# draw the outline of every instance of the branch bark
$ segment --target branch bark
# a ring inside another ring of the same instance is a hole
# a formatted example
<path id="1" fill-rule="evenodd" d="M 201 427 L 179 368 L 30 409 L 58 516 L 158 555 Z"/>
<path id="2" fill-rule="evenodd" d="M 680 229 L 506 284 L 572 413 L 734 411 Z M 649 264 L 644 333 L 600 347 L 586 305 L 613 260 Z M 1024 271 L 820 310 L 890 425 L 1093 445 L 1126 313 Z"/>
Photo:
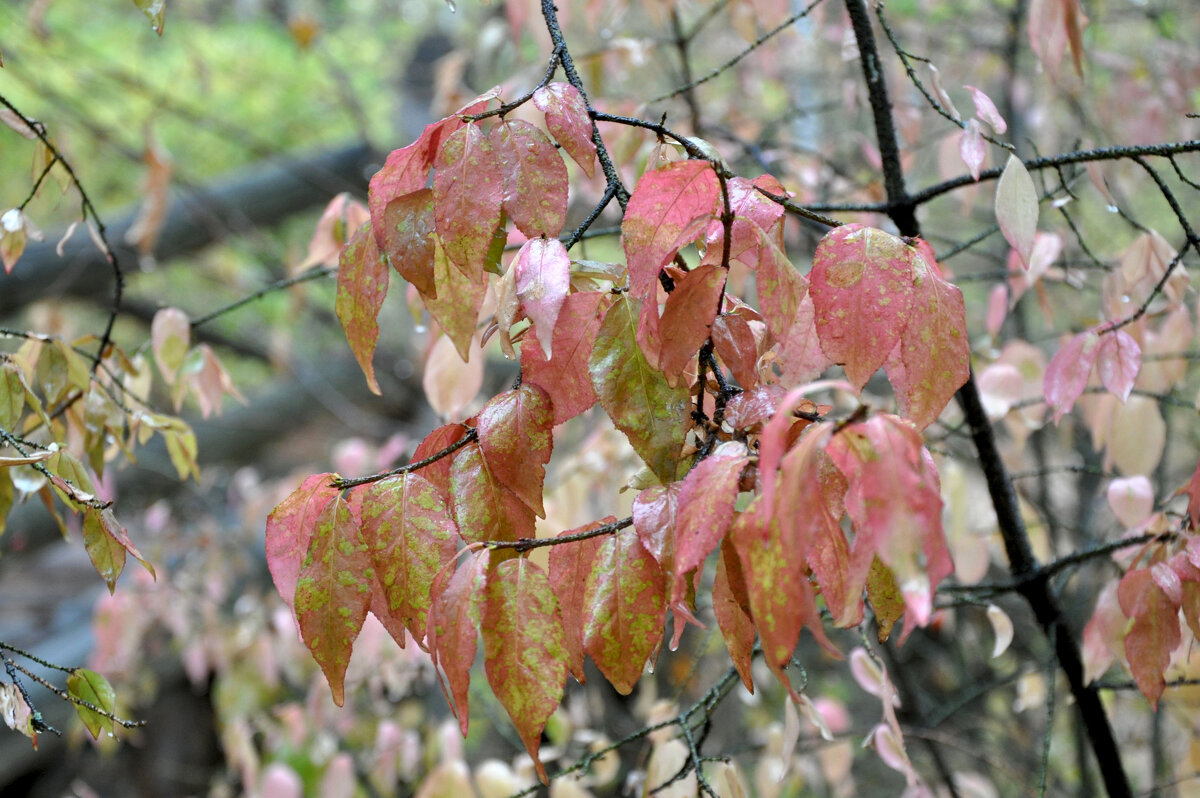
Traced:
<path id="1" fill-rule="evenodd" d="M 1018 505 L 1012 483 L 1000 457 L 993 430 L 983 408 L 973 373 L 956 397 L 964 413 L 994 507 L 1014 579 L 1022 584 L 1019 589 L 1054 648 L 1060 669 L 1065 674 L 1110 798 L 1124 798 L 1132 795 L 1113 732 L 1096 688 L 1084 683 L 1082 658 L 1075 638 L 1050 587 L 1049 578 L 1040 573 Z M 921 235 L 915 210 L 924 199 L 909 196 L 905 188 L 896 132 L 881 62 L 865 0 L 846 0 L 862 61 L 882 160 L 888 197 L 888 214 L 903 236 Z"/>
<path id="2" fill-rule="evenodd" d="M 368 167 L 379 158 L 366 143 L 354 143 L 335 149 L 263 162 L 188 194 L 175 193 L 155 254 L 161 261 L 193 253 L 238 231 L 279 222 L 288 216 L 324 204 L 342 190 L 365 194 Z M 45 241 L 30 244 L 12 274 L 0 279 L 0 314 L 13 313 L 33 301 L 53 294 L 109 299 L 110 266 L 84 230 L 77 230 L 59 258 L 55 249 L 64 231 L 49 231 Z M 122 264 L 138 263 L 138 254 L 123 238 L 139 213 L 135 207 L 107 225 L 109 240 Z"/>

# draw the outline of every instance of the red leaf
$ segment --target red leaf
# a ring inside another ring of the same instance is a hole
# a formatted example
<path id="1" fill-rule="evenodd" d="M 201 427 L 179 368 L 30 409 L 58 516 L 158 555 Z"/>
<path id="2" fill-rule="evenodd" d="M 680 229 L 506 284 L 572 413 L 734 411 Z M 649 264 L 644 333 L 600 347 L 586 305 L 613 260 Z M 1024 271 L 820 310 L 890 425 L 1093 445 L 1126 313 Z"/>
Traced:
<path id="1" fill-rule="evenodd" d="M 823 351 L 833 362 L 844 364 L 848 381 L 859 390 L 883 364 L 898 342 L 909 320 L 913 301 L 914 263 L 917 259 L 916 252 L 902 240 L 885 232 L 858 224 L 850 224 L 833 229 L 818 245 L 810 278 L 810 291 L 814 304 L 816 328 Z"/>
<path id="2" fill-rule="evenodd" d="M 823 436 L 810 431 L 784 459 L 781 467 L 777 506 L 775 510 L 784 544 L 799 551 L 811 567 L 836 625 L 842 627 L 852 626 L 861 621 L 863 610 L 861 597 L 865 575 L 851 572 L 848 544 L 840 523 L 844 512 L 844 498 L 847 487 L 845 479 L 821 448 Z"/>
<path id="3" fill-rule="evenodd" d="M 456 453 L 451 466 L 450 481 L 455 518 L 460 534 L 469 543 L 488 541 L 512 541 L 533 535 L 534 514 L 522 500 L 502 483 L 488 463 L 478 443 L 471 442 Z"/>
<path id="4" fill-rule="evenodd" d="M 1053 411 L 1053 420 L 1057 424 L 1062 417 L 1072 409 L 1075 401 L 1084 390 L 1098 353 L 1100 338 L 1094 329 L 1076 335 L 1063 345 L 1047 365 L 1044 377 L 1044 390 L 1046 401 Z"/>
<path id="5" fill-rule="evenodd" d="M 556 238 L 532 238 L 521 247 L 511 267 L 515 272 L 516 293 L 522 308 L 536 329 L 541 331 L 539 342 L 547 361 L 552 357 L 552 342 L 557 320 L 570 288 L 570 258 L 563 244 Z"/>
<path id="6" fill-rule="evenodd" d="M 583 170 L 590 179 L 595 173 L 596 147 L 592 139 L 593 127 L 584 98 L 575 87 L 565 83 L 555 82 L 539 89 L 534 93 L 533 102 L 538 109 L 544 112 L 547 128 L 564 150 Z"/>
<path id="7" fill-rule="evenodd" d="M 558 236 L 565 222 L 568 200 L 568 174 L 566 165 L 549 138 L 537 127 L 522 120 L 508 120 L 493 128 L 488 138 L 495 151 L 503 177 L 503 208 L 516 227 L 529 238 Z"/>
<path id="8" fill-rule="evenodd" d="M 668 573 L 674 573 L 676 531 L 679 497 L 683 482 L 673 482 L 666 485 L 654 486 L 641 491 L 632 503 L 632 516 L 635 529 L 644 546 Z"/>
<path id="9" fill-rule="evenodd" d="M 758 260 L 760 232 L 768 234 L 767 238 L 782 246 L 781 231 L 784 208 L 758 191 L 758 186 L 777 196 L 787 195 L 786 190 L 774 177 L 764 174 L 752 181 L 742 177 L 733 177 L 726 181 L 731 211 L 734 215 L 731 231 L 730 261 L 739 260 L 753 268 Z M 723 252 L 724 224 L 718 219 L 708 224 L 705 262 L 719 263 Z"/>
<path id="10" fill-rule="evenodd" d="M 452 266 L 438 239 L 434 239 L 434 274 L 437 297 L 423 296 L 424 303 L 430 314 L 454 344 L 461 359 L 467 362 L 478 316 L 487 291 L 487 276 L 481 270 L 471 277 Z"/>
<path id="11" fill-rule="evenodd" d="M 523 380 L 541 387 L 549 394 L 552 402 L 555 424 L 559 424 L 585 411 L 597 402 L 597 398 L 588 370 L 588 365 L 596 335 L 607 310 L 607 293 L 588 292 L 571 294 L 566 297 L 554 328 L 555 351 L 552 358 L 546 360 L 536 329 L 531 328 L 521 349 L 521 364 Z"/>
<path id="12" fill-rule="evenodd" d="M 720 305 L 728 270 L 717 266 L 709 265 L 697 267 L 676 284 L 675 289 L 668 297 L 660 323 L 661 347 L 659 366 L 670 384 L 677 384 L 680 376 L 687 364 L 708 338 Z"/>
<path id="13" fill-rule="evenodd" d="M 370 390 L 377 395 L 381 394 L 374 372 L 372 361 L 379 335 L 378 316 L 387 293 L 389 278 L 388 265 L 381 257 L 368 222 L 357 231 L 342 251 L 339 261 L 335 310 L 353 352 L 366 377 Z"/>
<path id="14" fill-rule="evenodd" d="M 470 124 L 450 135 L 437 153 L 434 184 L 434 212 L 436 227 L 448 257 L 466 275 L 476 279 L 482 275 L 489 247 L 500 223 L 503 191 L 503 175 L 492 146 L 476 124 Z"/>
<path id="15" fill-rule="evenodd" d="M 1171 653 L 1181 645 L 1182 638 L 1178 615 L 1180 603 L 1171 599 L 1154 578 L 1151 567 L 1128 571 L 1120 581 L 1117 593 L 1122 612 L 1134 621 L 1125 638 L 1125 651 L 1135 682 L 1155 710 L 1165 686 L 1164 674 L 1170 663 Z"/>
<path id="16" fill-rule="evenodd" d="M 753 387 L 758 381 L 757 363 L 758 359 L 757 342 L 748 322 L 739 315 L 727 313 L 716 316 L 712 329 L 712 337 L 716 353 L 724 365 L 732 371 L 735 379 L 744 388 Z"/>
<path id="17" fill-rule="evenodd" d="M 434 429 L 418 445 L 411 457 L 411 462 L 415 463 L 426 459 L 442 451 L 463 438 L 467 433 L 468 428 L 462 424 L 450 423 Z M 441 496 L 449 502 L 450 496 L 450 473 L 452 457 L 447 455 L 420 470 L 421 475 L 435 487 Z"/>
<path id="18" fill-rule="evenodd" d="M 483 549 L 470 557 L 466 565 L 456 570 L 453 565 L 448 566 L 437 575 L 431 589 L 431 603 L 427 618 L 426 644 L 439 677 L 439 682 L 459 722 L 462 734 L 466 737 L 469 720 L 469 690 L 470 670 L 476 654 L 481 602 L 487 578 L 489 550 Z"/>
<path id="19" fill-rule="evenodd" d="M 384 213 L 387 204 L 398 197 L 426 187 L 429 171 L 447 136 L 465 125 L 458 115 L 471 115 L 485 110 L 487 102 L 496 95 L 494 90 L 477 98 L 451 116 L 427 125 L 419 138 L 413 144 L 390 153 L 383 166 L 371 179 L 368 191 L 368 203 L 377 246 L 382 251 L 387 249 L 383 239 Z"/>
<path id="20" fill-rule="evenodd" d="M 288 606 L 292 607 L 299 572 L 305 558 L 317 519 L 339 491 L 329 484 L 336 474 L 323 473 L 310 476 L 272 511 L 267 519 L 265 541 L 267 564 L 278 592 Z"/>
<path id="21" fill-rule="evenodd" d="M 390 202 L 397 198 L 425 188 L 434 154 L 430 147 L 430 132 L 438 123 L 427 126 L 421 138 L 406 147 L 395 150 L 388 155 L 384 165 L 370 180 L 368 191 L 368 203 L 377 247 L 383 252 L 388 250 L 385 232 L 390 229 L 385 218 L 385 209 Z"/>
<path id="22" fill-rule="evenodd" d="M 700 567 L 709 554 L 714 550 L 732 523 L 741 474 L 749 459 L 745 445 L 737 441 L 731 441 L 722 444 L 708 457 L 697 464 L 684 479 L 679 493 L 675 540 L 676 558 L 673 571 L 674 580 L 672 604 L 683 599 L 686 575 Z"/>
<path id="23" fill-rule="evenodd" d="M 618 533 L 605 540 L 597 552 L 595 562 L 587 579 L 583 643 L 585 651 L 618 692 L 628 695 L 642 674 L 646 661 L 661 643 L 666 613 L 666 586 L 662 568 L 642 544 L 638 536 Z"/>
<path id="24" fill-rule="evenodd" d="M 713 610 L 731 659 L 748 691 L 754 692 L 751 668 L 755 631 L 750 612 L 750 601 L 741 563 L 731 541 L 727 538 L 722 544 L 712 591 Z"/>
<path id="25" fill-rule="evenodd" d="M 1101 381 L 1107 390 L 1123 402 L 1127 400 L 1134 384 L 1141 366 L 1142 354 L 1141 349 L 1136 340 L 1123 330 L 1101 332 L 1099 346 L 1095 355 Z"/>
<path id="26" fill-rule="evenodd" d="M 543 782 L 549 782 L 538 756 L 540 737 L 546 722 L 560 703 L 568 670 L 568 657 L 556 598 L 545 573 L 525 557 L 500 562 L 488 577 L 482 625 L 486 674 L 493 691 L 510 716 Z"/>
<path id="27" fill-rule="evenodd" d="M 719 181 L 708 161 L 689 160 L 672 163 L 641 176 L 630 199 L 622 225 L 622 234 L 629 272 L 629 285 L 634 298 L 653 301 L 661 267 L 670 260 L 679 248 L 700 236 L 715 213 L 720 196 Z"/>
<path id="28" fill-rule="evenodd" d="M 344 701 L 344 678 L 354 642 L 360 631 L 371 603 L 374 581 L 372 560 L 361 531 L 355 508 L 339 494 L 326 507 L 318 518 L 304 563 L 300 570 L 295 593 L 295 608 L 302 638 L 327 679 L 336 705 L 342 706 Z M 350 493 L 351 501 L 358 503 L 360 494 Z"/>
<path id="29" fill-rule="evenodd" d="M 454 557 L 459 537 L 448 504 L 437 488 L 419 473 L 408 473 L 374 483 L 366 489 L 362 508 L 362 535 L 371 555 L 376 579 L 383 599 L 382 606 L 372 605 L 405 626 L 418 641 L 425 630 L 433 581 L 437 575 Z M 396 641 L 403 646 L 403 636 Z"/>
<path id="30" fill-rule="evenodd" d="M 851 573 L 856 581 L 865 577 L 876 555 L 892 570 L 904 596 L 907 609 L 905 628 L 926 624 L 932 613 L 932 595 L 941 580 L 953 571 L 942 525 L 942 505 L 936 472 L 923 447 L 921 436 L 913 426 L 895 416 L 880 414 L 843 428 L 824 449 L 849 481 L 844 505 L 856 532 L 851 551 Z"/>
<path id="31" fill-rule="evenodd" d="M 542 498 L 545 464 L 549 462 L 553 446 L 551 402 L 546 392 L 536 385 L 523 384 L 520 388 L 502 393 L 488 402 L 478 415 L 477 427 L 480 447 L 490 472 L 540 517 L 545 517 Z"/>
<path id="32" fill-rule="evenodd" d="M 899 354 L 903 370 L 889 369 L 888 376 L 895 390 L 900 413 L 909 418 L 922 430 L 935 421 L 960 387 L 967 381 L 970 371 L 970 353 L 963 296 L 958 288 L 942 279 L 937 269 L 920 257 L 914 259 L 915 275 L 911 315 L 900 340 Z"/>
<path id="33" fill-rule="evenodd" d="M 583 639 L 586 606 L 585 597 L 588 576 L 592 571 L 598 552 L 603 541 L 599 536 L 575 542 L 551 546 L 548 561 L 549 578 L 558 600 L 565 633 L 565 641 L 570 671 L 580 683 L 585 683 Z M 585 532 L 616 520 L 612 515 L 598 521 L 560 533 L 559 538 Z"/>
<path id="34" fill-rule="evenodd" d="M 671 388 L 660 371 L 651 367 L 635 339 L 641 303 L 624 293 L 614 301 L 601 324 L 589 361 L 589 372 L 600 403 L 618 428 L 626 435 L 634 449 L 662 482 L 673 481 L 686 432 L 691 426 L 689 392 L 685 387 Z"/>
<path id="35" fill-rule="evenodd" d="M 431 189 L 423 189 L 400 196 L 387 204 L 383 213 L 382 232 L 376 237 L 383 240 L 382 249 L 391 264 L 403 278 L 417 288 L 420 293 L 428 297 L 437 297 L 434 268 L 435 230 L 433 193 Z"/>
<path id="36" fill-rule="evenodd" d="M 820 376 L 833 363 L 822 348 L 815 322 L 816 314 L 811 293 L 804 296 L 800 303 L 794 320 L 776 350 L 780 384 L 787 388 L 808 382 Z"/>

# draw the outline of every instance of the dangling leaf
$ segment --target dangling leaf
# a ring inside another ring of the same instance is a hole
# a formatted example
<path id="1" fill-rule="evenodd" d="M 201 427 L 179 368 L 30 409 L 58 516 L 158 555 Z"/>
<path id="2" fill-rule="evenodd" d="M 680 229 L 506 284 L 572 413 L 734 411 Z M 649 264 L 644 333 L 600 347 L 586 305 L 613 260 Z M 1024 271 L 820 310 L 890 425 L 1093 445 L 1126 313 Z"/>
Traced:
<path id="1" fill-rule="evenodd" d="M 265 545 L 267 562 L 275 587 L 287 605 L 292 608 L 298 575 L 308 549 L 317 520 L 339 491 L 328 483 L 337 475 L 327 473 L 311 475 L 270 513 L 266 524 Z"/>
<path id="2" fill-rule="evenodd" d="M 466 276 L 476 278 L 482 275 L 489 248 L 496 230 L 500 223 L 503 191 L 503 176 L 493 148 L 476 124 L 469 124 L 450 135 L 437 153 L 434 184 L 434 212 L 436 228 L 447 256 Z"/>
<path id="3" fill-rule="evenodd" d="M 487 291 L 487 275 L 480 271 L 471 277 L 453 266 L 443 249 L 440 240 L 434 239 L 434 279 L 436 287 L 436 297 L 424 296 L 423 301 L 430 314 L 453 343 L 460 357 L 464 362 L 468 361 L 472 339 L 475 334 L 476 323 Z"/>
<path id="4" fill-rule="evenodd" d="M 712 590 L 713 609 L 727 649 L 743 683 L 748 691 L 754 692 L 751 670 L 751 663 L 755 634 L 746 582 L 741 563 L 730 539 L 726 538 L 722 545 Z"/>
<path id="5" fill-rule="evenodd" d="M 295 608 L 302 638 L 325 675 L 336 706 L 342 706 L 344 701 L 344 678 L 353 647 L 371 604 L 374 582 L 372 557 L 361 531 L 358 511 L 362 493 L 352 493 L 349 500 L 343 495 L 335 496 L 318 518 L 304 563 L 300 570 L 295 592 Z"/>
<path id="6" fill-rule="evenodd" d="M 1039 212 L 1038 197 L 1033 181 L 1021 160 L 1011 154 L 997 184 L 994 207 L 996 217 L 1003 235 L 1018 255 L 1025 268 L 1029 268 L 1036 234 Z"/>
<path id="7" fill-rule="evenodd" d="M 557 601 L 546 574 L 525 557 L 500 562 L 490 574 L 486 589 L 482 628 L 485 651 L 485 668 L 489 684 L 512 720 L 544 784 L 549 784 L 546 772 L 538 757 L 541 735 L 547 721 L 560 703 L 568 670 L 568 658 Z"/>
<path id="8" fill-rule="evenodd" d="M 711 455 L 697 464 L 684 479 L 679 494 L 675 538 L 676 558 L 673 571 L 674 582 L 671 600 L 673 604 L 682 600 L 686 575 L 700 567 L 709 554 L 716 548 L 732 523 L 741 474 L 750 459 L 745 445 L 738 441 L 730 441 L 720 445 Z"/>
<path id="9" fill-rule="evenodd" d="M 544 113 L 547 127 L 566 153 L 580 166 L 589 178 L 594 175 L 597 149 L 592 139 L 592 124 L 584 98 L 574 86 L 566 83 L 554 82 L 537 90 L 532 98 L 535 106 Z"/>
<path id="10" fill-rule="evenodd" d="M 459 537 L 448 504 L 436 487 L 420 473 L 412 472 L 376 482 L 365 489 L 362 513 L 362 535 L 371 557 L 377 582 L 383 598 L 382 609 L 418 639 L 425 633 L 434 577 L 453 559 Z M 397 642 L 403 644 L 402 636 Z"/>
<path id="11" fill-rule="evenodd" d="M 727 270 L 718 266 L 707 265 L 690 272 L 676 284 L 675 289 L 668 297 L 659 326 L 661 345 L 659 367 L 670 384 L 678 384 L 680 376 L 690 360 L 694 358 L 702 345 L 709 337 L 723 296 Z"/>
<path id="12" fill-rule="evenodd" d="M 511 267 L 515 273 L 515 289 L 522 308 L 539 334 L 538 339 L 547 361 L 552 357 L 552 346 L 557 320 L 570 288 L 570 259 L 563 244 L 556 239 L 534 238 L 526 242 L 518 252 Z"/>
<path id="13" fill-rule="evenodd" d="M 450 472 L 450 483 L 455 519 L 460 533 L 466 542 L 511 541 L 532 536 L 534 527 L 534 513 L 527 504 L 503 483 L 487 460 L 479 444 L 472 442 L 455 453 Z"/>
<path id="14" fill-rule="evenodd" d="M 587 606 L 585 598 L 588 578 L 596 562 L 597 554 L 604 541 L 600 536 L 584 540 L 551 546 L 548 560 L 548 569 L 550 581 L 557 598 L 564 629 L 564 644 L 568 654 L 569 670 L 581 684 L 585 682 L 583 638 Z M 615 521 L 615 517 L 609 516 L 598 521 L 559 533 L 558 538 L 575 535 Z"/>
<path id="15" fill-rule="evenodd" d="M 470 557 L 465 565 L 459 568 L 449 565 L 437 575 L 431 589 L 431 603 L 427 618 L 426 644 L 439 677 L 439 682 L 458 721 L 463 737 L 467 734 L 469 722 L 469 690 L 470 670 L 476 655 L 482 602 L 488 573 L 489 550 L 483 549 Z"/>
<path id="16" fill-rule="evenodd" d="M 554 352 L 551 358 L 546 358 L 536 327 L 530 328 L 521 349 L 522 380 L 542 387 L 551 398 L 554 416 L 553 423 L 557 425 L 584 412 L 596 403 L 597 397 L 588 369 L 595 339 L 608 307 L 609 294 L 598 292 L 568 294 L 563 303 L 554 328 Z"/>
<path id="17" fill-rule="evenodd" d="M 74 699 L 85 702 L 111 715 L 116 711 L 115 692 L 109 682 L 100 674 L 88 669 L 78 668 L 71 672 L 67 679 L 68 694 Z M 82 722 L 94 739 L 98 739 L 101 732 L 106 731 L 111 734 L 115 729 L 114 720 L 86 706 L 75 704 L 76 711 Z"/>
<path id="18" fill-rule="evenodd" d="M 423 188 L 403 195 L 387 203 L 384 210 L 381 231 L 376 234 L 376 241 L 382 240 L 381 250 L 398 273 L 423 295 L 430 298 L 437 298 L 436 276 L 434 267 L 435 247 L 435 231 L 433 191 Z"/>
<path id="19" fill-rule="evenodd" d="M 357 231 L 342 251 L 339 263 L 335 310 L 355 357 L 366 376 L 369 389 L 376 395 L 382 395 L 374 373 L 373 358 L 379 335 L 378 319 L 389 285 L 389 269 L 378 251 L 369 222 Z"/>
<path id="20" fill-rule="evenodd" d="M 591 380 L 600 402 L 616 426 L 626 435 L 634 449 L 661 481 L 668 482 L 674 479 L 684 436 L 691 425 L 688 390 L 684 387 L 670 388 L 661 372 L 651 367 L 636 340 L 640 303 L 626 294 L 615 300 L 606 314 L 597 336 L 589 362 Z"/>

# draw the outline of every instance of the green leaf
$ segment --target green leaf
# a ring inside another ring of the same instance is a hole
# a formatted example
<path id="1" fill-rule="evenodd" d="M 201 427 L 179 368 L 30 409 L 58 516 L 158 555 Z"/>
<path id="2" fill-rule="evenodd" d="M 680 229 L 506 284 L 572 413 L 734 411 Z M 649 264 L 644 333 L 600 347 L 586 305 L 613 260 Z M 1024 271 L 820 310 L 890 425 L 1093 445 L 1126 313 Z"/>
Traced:
<path id="1" fill-rule="evenodd" d="M 903 613 L 905 607 L 903 598 L 892 571 L 876 556 L 872 562 L 866 584 L 867 593 L 876 619 L 878 641 L 883 644 L 889 637 L 893 626 Z"/>
<path id="2" fill-rule="evenodd" d="M 379 335 L 378 316 L 386 296 L 389 284 L 389 270 L 376 245 L 369 221 L 359 229 L 342 250 L 339 261 L 335 310 L 345 332 L 349 345 L 365 375 L 370 390 L 378 396 L 381 392 L 373 370 L 373 357 Z"/>
<path id="3" fill-rule="evenodd" d="M 618 428 L 626 435 L 634 449 L 663 483 L 674 481 L 685 434 L 691 426 L 688 388 L 681 386 L 672 389 L 662 373 L 652 367 L 637 343 L 636 336 L 641 302 L 624 294 L 612 303 L 599 329 L 589 361 L 589 372 L 600 403 Z"/>
<path id="4" fill-rule="evenodd" d="M 89 507 L 85 512 L 83 526 L 83 537 L 86 551 L 98 573 L 105 581 L 111 594 L 115 588 L 115 583 L 124 569 L 126 558 L 126 547 L 114 537 L 109 528 L 102 520 L 100 510 Z"/>
<path id="5" fill-rule="evenodd" d="M 560 703 L 568 671 L 568 658 L 558 604 L 547 575 L 525 557 L 500 562 L 488 576 L 482 626 L 487 678 L 495 694 L 510 716 L 544 783 L 548 783 L 544 767 L 538 758 L 541 734 L 548 719 Z"/>
<path id="6" fill-rule="evenodd" d="M 165 0 L 133 0 L 134 5 L 142 11 L 144 15 L 148 18 L 154 31 L 160 36 L 162 36 L 165 18 Z"/>
<path id="7" fill-rule="evenodd" d="M 100 674 L 88 669 L 78 668 L 71 672 L 67 680 L 68 694 L 74 699 L 86 702 L 101 710 L 110 714 L 115 713 L 115 693 L 109 682 Z M 116 729 L 112 718 L 106 717 L 87 707 L 75 703 L 76 712 L 94 739 L 98 738 L 101 731 L 107 731 L 111 734 Z"/>
<path id="8" fill-rule="evenodd" d="M 475 333 L 476 322 L 486 293 L 487 285 L 486 275 L 481 271 L 472 276 L 468 276 L 452 265 L 443 248 L 440 239 L 434 237 L 434 277 L 437 297 L 423 296 L 424 304 L 434 319 L 454 344 L 459 355 L 465 363 L 468 359 L 472 338 Z"/>
<path id="9" fill-rule="evenodd" d="M 370 605 L 374 578 L 371 557 L 361 531 L 357 511 L 343 494 L 335 497 L 318 517 L 305 561 L 299 573 L 295 594 L 295 609 L 302 637 L 327 679 L 335 703 L 342 707 L 344 700 L 344 678 L 354 642 L 360 631 Z M 351 501 L 358 503 L 360 494 L 350 493 Z"/>
<path id="10" fill-rule="evenodd" d="M 14 430 L 24 410 L 26 389 L 22 375 L 15 364 L 5 359 L 0 365 L 0 427 L 10 431 Z"/>

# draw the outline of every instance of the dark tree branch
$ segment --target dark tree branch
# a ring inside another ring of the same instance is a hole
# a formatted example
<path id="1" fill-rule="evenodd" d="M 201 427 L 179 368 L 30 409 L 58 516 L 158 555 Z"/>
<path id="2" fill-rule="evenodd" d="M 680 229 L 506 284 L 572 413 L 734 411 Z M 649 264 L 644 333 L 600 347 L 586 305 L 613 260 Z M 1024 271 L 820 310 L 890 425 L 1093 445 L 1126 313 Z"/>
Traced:
<path id="1" fill-rule="evenodd" d="M 1064 671 L 1081 715 L 1110 798 L 1124 798 L 1132 793 L 1111 727 L 1096 689 L 1084 683 L 1081 655 L 1072 632 L 1051 589 L 1048 576 L 1038 573 L 1038 568 L 1010 478 L 1000 456 L 992 428 L 983 407 L 973 373 L 956 395 L 967 421 L 991 498 L 1014 578 L 1022 583 L 1018 591 L 1028 602 L 1055 651 L 1059 666 Z M 919 236 L 920 230 L 915 214 L 916 207 L 930 197 L 910 196 L 905 189 L 898 143 L 884 75 L 865 0 L 846 0 L 860 53 L 882 159 L 887 195 L 886 211 L 903 236 Z M 957 185 L 970 182 L 969 177 Z"/>

